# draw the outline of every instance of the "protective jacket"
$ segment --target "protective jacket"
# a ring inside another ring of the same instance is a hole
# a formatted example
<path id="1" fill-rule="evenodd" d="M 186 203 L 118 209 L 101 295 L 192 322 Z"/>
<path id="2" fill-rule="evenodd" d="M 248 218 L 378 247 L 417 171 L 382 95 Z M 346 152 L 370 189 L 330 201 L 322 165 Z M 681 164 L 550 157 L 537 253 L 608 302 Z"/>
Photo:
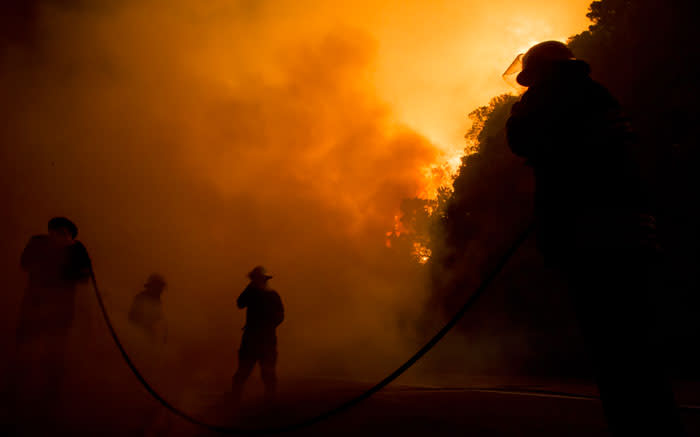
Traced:
<path id="1" fill-rule="evenodd" d="M 145 289 L 134 298 L 129 314 L 129 319 L 131 323 L 137 326 L 150 336 L 155 335 L 157 326 L 163 321 L 163 316 L 162 303 L 159 296 Z"/>
<path id="2" fill-rule="evenodd" d="M 67 246 L 59 244 L 46 235 L 39 235 L 31 238 L 21 256 L 21 266 L 28 274 L 28 281 L 21 305 L 17 335 L 20 340 L 36 335 L 47 334 L 56 334 L 67 330 L 72 324 L 74 317 L 75 292 L 77 283 L 89 277 L 91 265 L 87 250 L 78 240 Z"/>
<path id="3" fill-rule="evenodd" d="M 588 64 L 578 60 L 554 62 L 550 69 L 544 73 L 546 77 L 531 86 L 514 106 L 506 126 L 508 143 L 514 153 L 527 159 L 527 163 L 533 167 L 536 185 L 535 210 L 539 246 L 546 257 L 555 262 L 564 262 L 577 252 L 615 247 L 625 247 L 632 244 L 639 219 L 640 198 L 638 192 L 637 176 L 630 163 L 629 148 L 631 137 L 618 103 L 605 88 L 590 78 Z"/>
<path id="4" fill-rule="evenodd" d="M 276 328 L 284 319 L 284 309 L 279 294 L 273 290 L 261 289 L 250 283 L 237 299 L 237 307 L 247 309 L 244 331 L 240 352 L 244 356 L 248 355 L 257 356 L 271 354 L 276 350 Z"/>

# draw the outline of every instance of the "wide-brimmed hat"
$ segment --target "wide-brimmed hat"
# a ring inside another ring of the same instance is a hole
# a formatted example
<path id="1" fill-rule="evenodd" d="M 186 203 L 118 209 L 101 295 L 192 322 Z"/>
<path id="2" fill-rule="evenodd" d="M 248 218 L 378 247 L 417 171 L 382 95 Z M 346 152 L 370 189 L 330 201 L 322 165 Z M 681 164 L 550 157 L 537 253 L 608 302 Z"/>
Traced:
<path id="1" fill-rule="evenodd" d="M 248 274 L 249 279 L 257 279 L 259 278 L 270 279 L 274 276 L 269 275 L 266 270 L 263 266 L 257 266 L 251 270 Z"/>
<path id="2" fill-rule="evenodd" d="M 534 46 L 529 49 L 522 58 L 522 70 L 518 75 L 516 79 L 519 84 L 526 87 L 531 86 L 535 81 L 539 71 L 543 68 L 544 65 L 560 61 L 574 60 L 575 58 L 571 50 L 563 43 L 559 41 L 545 41 Z"/>

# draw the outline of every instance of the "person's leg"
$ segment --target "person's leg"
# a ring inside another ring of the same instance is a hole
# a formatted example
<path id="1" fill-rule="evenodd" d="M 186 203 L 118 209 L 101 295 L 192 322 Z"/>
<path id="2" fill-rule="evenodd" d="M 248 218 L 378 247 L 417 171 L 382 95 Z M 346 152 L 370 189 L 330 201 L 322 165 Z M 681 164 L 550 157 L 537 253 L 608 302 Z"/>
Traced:
<path id="1" fill-rule="evenodd" d="M 628 268 L 629 273 L 618 281 L 611 281 L 617 289 L 626 289 L 624 301 L 618 302 L 616 314 L 610 314 L 610 323 L 619 334 L 613 344 L 608 344 L 610 359 L 608 363 L 611 383 L 616 385 L 617 398 L 615 404 L 617 412 L 625 422 L 625 426 L 638 434 L 673 436 L 684 435 L 683 428 L 672 387 L 664 361 L 664 352 L 663 341 L 654 334 L 657 330 L 657 317 L 650 298 L 650 291 L 654 290 L 653 281 L 649 281 L 647 274 L 651 268 L 639 261 L 639 271 Z M 626 313 L 626 317 L 619 317 L 618 313 Z"/>
<path id="2" fill-rule="evenodd" d="M 608 326 L 607 337 L 601 334 L 597 339 L 597 343 L 593 348 L 594 356 L 598 369 L 597 375 L 602 404 L 613 435 L 655 435 L 674 436 L 683 435 L 681 423 L 670 382 L 667 377 L 661 360 L 659 347 L 651 342 L 643 326 L 636 324 L 636 329 L 609 322 L 603 322 L 603 326 Z"/>
<path id="3" fill-rule="evenodd" d="M 265 387 L 265 399 L 267 403 L 275 402 L 277 391 L 277 377 L 276 372 L 277 352 L 276 347 L 271 347 L 266 352 L 260 362 L 262 379 Z"/>
<path id="4" fill-rule="evenodd" d="M 256 362 L 256 359 L 247 355 L 243 349 L 239 353 L 238 368 L 233 377 L 232 386 L 232 395 L 235 402 L 240 401 L 244 384 L 252 372 Z"/>
<path id="5" fill-rule="evenodd" d="M 46 348 L 47 360 L 47 368 L 46 400 L 52 413 L 60 402 L 63 383 L 65 374 L 66 347 L 68 332 L 60 332 L 54 335 L 47 336 Z"/>
<path id="6" fill-rule="evenodd" d="M 612 434 L 617 436 L 638 435 L 656 435 L 675 436 L 683 434 L 670 383 L 666 377 L 662 363 L 660 345 L 652 341 L 653 313 L 646 290 L 647 284 L 644 278 L 644 272 L 621 263 L 596 265 L 585 274 L 572 279 L 579 319 L 595 366 L 602 406 Z"/>
<path id="7" fill-rule="evenodd" d="M 37 344 L 29 339 L 23 338 L 17 340 L 14 360 L 9 384 L 9 413 L 12 423 L 11 435 L 23 435 L 28 425 L 32 422 L 37 421 L 32 409 L 36 396 L 32 396 L 36 390 L 32 390 L 34 387 L 29 383 L 34 375 L 36 374 L 35 369 L 40 358 Z"/>
<path id="8" fill-rule="evenodd" d="M 45 432 L 49 416 L 49 411 L 47 399 L 48 375 L 50 364 L 48 358 L 46 336 L 36 335 L 25 339 L 17 348 L 18 357 L 14 396 L 14 403 L 13 413 L 17 435 L 38 435 Z"/>

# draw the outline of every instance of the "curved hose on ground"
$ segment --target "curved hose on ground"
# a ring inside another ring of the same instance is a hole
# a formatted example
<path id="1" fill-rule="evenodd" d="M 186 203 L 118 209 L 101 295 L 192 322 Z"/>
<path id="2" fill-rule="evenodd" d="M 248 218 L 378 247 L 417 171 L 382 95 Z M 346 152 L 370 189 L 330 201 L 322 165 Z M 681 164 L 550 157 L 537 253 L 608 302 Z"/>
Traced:
<path id="1" fill-rule="evenodd" d="M 280 433 L 295 431 L 316 424 L 357 405 L 385 387 L 410 368 L 428 352 L 454 327 L 481 296 L 502 270 L 513 255 L 528 238 L 533 228 L 532 223 L 524 230 L 501 257 L 479 286 L 449 321 L 420 349 L 397 369 L 363 393 L 337 406 L 310 418 L 282 426 L 258 429 L 243 428 L 224 426 L 209 423 L 191 416 L 169 402 L 152 387 L 136 367 L 119 339 L 106 310 L 94 273 L 91 268 L 91 280 L 99 306 L 106 324 L 115 343 L 126 363 L 136 378 L 152 397 L 173 414 L 193 424 L 209 430 L 225 434 L 256 435 Z"/>

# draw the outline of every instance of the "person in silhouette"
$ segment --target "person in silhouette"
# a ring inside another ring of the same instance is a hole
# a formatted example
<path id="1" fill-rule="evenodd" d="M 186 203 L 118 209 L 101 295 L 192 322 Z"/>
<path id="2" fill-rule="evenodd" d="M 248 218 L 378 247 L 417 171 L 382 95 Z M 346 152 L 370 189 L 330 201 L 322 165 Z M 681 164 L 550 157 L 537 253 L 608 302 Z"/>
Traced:
<path id="1" fill-rule="evenodd" d="M 602 404 L 610 429 L 614 435 L 682 435 L 682 428 L 670 384 L 664 373 L 660 346 L 652 335 L 654 317 L 649 296 L 657 253 L 654 243 L 654 222 L 651 216 L 642 214 L 645 207 L 630 152 L 633 142 L 619 104 L 603 86 L 591 79 L 588 64 L 575 58 L 566 45 L 554 40 L 534 45 L 524 56 L 522 70 L 516 79 L 527 90 L 513 107 L 506 126 L 507 142 L 514 153 L 525 158 L 535 173 L 535 218 L 538 246 L 547 264 L 563 277 L 571 290 L 583 333 L 594 362 Z"/>
<path id="2" fill-rule="evenodd" d="M 173 379 L 172 369 L 172 362 L 168 362 L 166 346 L 167 338 L 167 325 L 163 309 L 162 296 L 166 288 L 167 284 L 163 276 L 157 273 L 152 273 L 144 285 L 144 289 L 135 296 L 128 314 L 129 322 L 135 329 L 137 335 L 133 339 L 131 352 L 133 357 L 139 364 L 141 371 L 160 386 L 171 387 L 178 387 L 178 382 Z M 157 405 L 152 409 L 145 410 L 148 416 L 143 431 L 144 436 L 167 434 L 173 424 L 167 410 L 161 406 Z"/>
<path id="3" fill-rule="evenodd" d="M 48 234 L 32 236 L 22 253 L 20 265 L 27 274 L 27 283 L 21 304 L 16 334 L 17 356 L 15 386 L 16 403 L 24 405 L 28 400 L 30 411 L 17 411 L 22 415 L 29 413 L 34 424 L 52 413 L 59 399 L 64 372 L 66 342 L 74 320 L 76 286 L 91 275 L 91 263 L 86 248 L 77 239 L 78 227 L 66 217 L 55 217 L 48 221 Z"/>
<path id="4" fill-rule="evenodd" d="M 154 273 L 149 276 L 147 281 L 144 285 L 144 290 L 135 296 L 129 312 L 129 321 L 136 327 L 152 342 L 165 343 L 167 339 L 167 330 L 163 316 L 162 304 L 161 297 L 166 287 L 166 282 L 160 274 Z"/>
<path id="5" fill-rule="evenodd" d="M 261 373 L 265 389 L 265 397 L 268 402 L 274 400 L 277 384 L 276 368 L 277 354 L 277 344 L 276 329 L 284 319 L 284 309 L 279 294 L 268 287 L 268 282 L 271 277 L 262 266 L 257 266 L 247 274 L 251 281 L 237 299 L 237 305 L 239 309 L 247 308 L 245 325 L 238 356 L 238 368 L 233 377 L 232 393 L 235 400 L 239 401 L 245 381 L 250 375 L 256 363 L 260 363 Z"/>

